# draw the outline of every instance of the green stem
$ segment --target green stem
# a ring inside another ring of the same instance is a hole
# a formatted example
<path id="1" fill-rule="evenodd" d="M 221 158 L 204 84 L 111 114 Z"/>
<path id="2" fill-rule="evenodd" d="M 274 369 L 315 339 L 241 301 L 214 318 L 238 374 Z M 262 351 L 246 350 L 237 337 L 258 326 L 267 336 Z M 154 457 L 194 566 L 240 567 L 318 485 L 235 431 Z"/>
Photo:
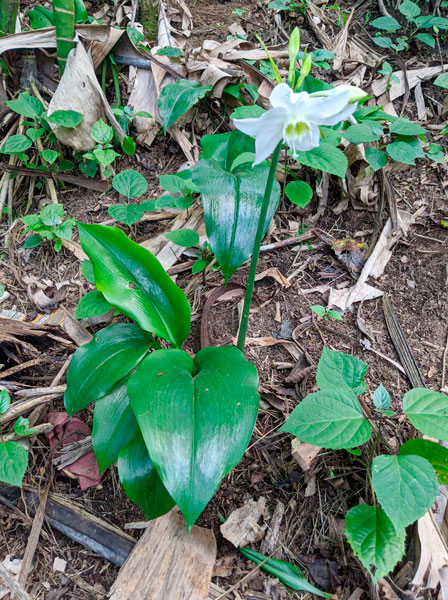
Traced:
<path id="1" fill-rule="evenodd" d="M 269 205 L 276 172 L 282 144 L 281 141 L 274 151 L 272 158 L 259 218 L 251 261 L 247 284 L 243 309 L 239 331 L 237 347 L 243 352 L 245 344 L 250 308 L 253 292 L 256 273 L 262 239 L 264 234 L 266 217 Z"/>

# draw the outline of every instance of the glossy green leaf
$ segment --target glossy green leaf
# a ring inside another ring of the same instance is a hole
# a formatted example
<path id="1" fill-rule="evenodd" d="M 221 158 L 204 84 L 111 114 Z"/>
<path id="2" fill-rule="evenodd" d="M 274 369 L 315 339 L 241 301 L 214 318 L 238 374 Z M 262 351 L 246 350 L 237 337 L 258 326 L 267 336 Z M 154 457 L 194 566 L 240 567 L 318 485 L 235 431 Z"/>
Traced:
<path id="1" fill-rule="evenodd" d="M 40 6 L 37 6 L 33 9 L 26 12 L 28 19 L 29 17 L 31 29 L 39 29 L 54 26 L 54 19 L 53 12 Z"/>
<path id="2" fill-rule="evenodd" d="M 366 442 L 371 437 L 371 427 L 369 421 L 365 418 L 359 401 L 350 389 L 334 387 L 310 394 L 295 407 L 292 413 L 280 430 L 288 432 L 305 442 L 313 445 L 331 449 L 353 448 Z"/>
<path id="3" fill-rule="evenodd" d="M 98 331 L 91 341 L 77 349 L 72 358 L 67 375 L 67 389 L 64 397 L 65 407 L 70 416 L 86 407 L 92 402 L 103 397 L 111 391 L 115 384 L 129 373 L 142 359 L 154 343 L 152 336 L 134 324 L 119 323 Z"/>
<path id="4" fill-rule="evenodd" d="M 322 140 L 319 146 L 307 152 L 297 152 L 295 158 L 298 162 L 306 166 L 330 173 L 343 178 L 345 176 L 348 166 L 347 158 L 343 152 L 328 141 Z"/>
<path id="5" fill-rule="evenodd" d="M 0 443 L 0 481 L 16 486 L 21 487 L 23 478 L 28 464 L 28 453 L 22 445 L 16 442 L 11 441 L 3 443 Z"/>
<path id="6" fill-rule="evenodd" d="M 222 270 L 224 278 L 227 282 L 239 266 L 252 255 L 259 214 L 270 168 L 265 163 L 253 167 L 249 165 L 242 165 L 233 172 L 222 166 L 215 159 L 202 159 L 196 165 L 193 174 L 193 180 L 200 188 L 207 234 L 210 245 Z M 266 232 L 276 209 L 280 196 L 280 185 L 274 180 L 264 231 Z M 234 163 L 231 153 L 218 155 L 222 164 L 225 158 L 227 165 Z"/>
<path id="7" fill-rule="evenodd" d="M 75 316 L 76 319 L 87 319 L 106 314 L 112 308 L 101 292 L 94 290 L 96 291 L 91 291 L 81 298 L 77 306 Z"/>
<path id="8" fill-rule="evenodd" d="M 47 116 L 47 120 L 51 123 L 55 125 L 60 126 L 67 128 L 74 128 L 78 126 L 84 118 L 83 114 L 73 110 L 56 110 Z"/>
<path id="9" fill-rule="evenodd" d="M 421 439 L 413 439 L 407 441 L 400 447 L 399 452 L 400 455 L 416 455 L 426 459 L 430 462 L 438 477 L 439 484 L 448 484 L 448 449 L 438 443 L 429 440 Z"/>
<path id="10" fill-rule="evenodd" d="M 367 364 L 353 356 L 324 347 L 318 365 L 316 375 L 316 381 L 320 390 L 331 389 L 335 387 L 343 387 L 347 386 L 357 395 L 364 393 L 366 389 L 366 384 L 362 381 L 366 374 L 368 369 Z"/>
<path id="11" fill-rule="evenodd" d="M 345 518 L 346 524 L 346 536 L 354 552 L 371 576 L 373 584 L 390 573 L 397 563 L 404 555 L 406 534 L 404 529 L 396 533 L 392 523 L 384 511 L 379 507 L 360 505 L 354 507 L 348 511 Z"/>
<path id="12" fill-rule="evenodd" d="M 389 127 L 390 133 L 394 133 L 407 136 L 412 136 L 427 133 L 426 129 L 414 123 L 408 119 L 404 118 L 397 118 Z"/>
<path id="13" fill-rule="evenodd" d="M 95 404 L 92 432 L 92 443 L 100 472 L 104 471 L 118 460 L 119 452 L 133 440 L 137 433 L 138 427 L 134 414 L 130 406 L 127 390 L 128 378 L 126 377 L 116 383 L 109 393 L 99 399 Z"/>
<path id="14" fill-rule="evenodd" d="M 435 48 L 436 42 L 436 40 L 434 36 L 430 34 L 424 33 L 419 33 L 414 36 L 416 40 L 417 39 L 423 43 L 431 47 L 431 48 Z"/>
<path id="15" fill-rule="evenodd" d="M 365 150 L 366 159 L 370 166 L 376 171 L 384 167 L 388 162 L 388 158 L 386 153 L 375 148 L 371 147 L 367 147 Z"/>
<path id="16" fill-rule="evenodd" d="M 107 144 L 112 140 L 113 136 L 113 129 L 108 125 L 100 118 L 97 122 L 94 123 L 91 129 L 91 136 L 94 141 L 100 144 Z"/>
<path id="17" fill-rule="evenodd" d="M 238 119 L 255 118 L 259 117 L 267 111 L 260 106 L 255 104 L 250 106 L 242 106 L 238 107 L 234 110 L 230 116 L 231 119 Z"/>
<path id="18" fill-rule="evenodd" d="M 125 135 L 122 144 L 122 148 L 125 153 L 130 156 L 134 156 L 136 151 L 136 146 L 135 141 L 131 136 L 127 135 Z"/>
<path id="19" fill-rule="evenodd" d="M 112 185 L 115 190 L 127 198 L 136 198 L 145 194 L 148 186 L 145 177 L 133 169 L 129 169 L 119 172 L 112 180 Z"/>
<path id="20" fill-rule="evenodd" d="M 242 353 L 234 347 L 207 347 L 198 352 L 194 360 L 182 350 L 160 350 L 149 355 L 130 378 L 128 390 L 132 406 L 152 460 L 166 488 L 181 510 L 190 529 L 216 491 L 220 482 L 238 463 L 247 447 L 256 419 L 259 401 L 257 372 L 254 366 L 246 361 Z"/>
<path id="21" fill-rule="evenodd" d="M 198 233 L 194 230 L 188 229 L 181 229 L 168 232 L 165 235 L 170 241 L 179 246 L 187 248 L 197 246 L 199 243 L 199 237 Z"/>
<path id="22" fill-rule="evenodd" d="M 386 146 L 386 153 L 394 160 L 406 164 L 415 165 L 415 160 L 418 158 L 425 158 L 425 155 L 422 149 L 420 142 L 417 138 L 410 136 L 406 136 L 398 135 L 394 142 Z"/>
<path id="23" fill-rule="evenodd" d="M 431 437 L 446 441 L 448 441 L 448 396 L 444 394 L 424 388 L 416 388 L 407 392 L 403 398 L 403 411 L 409 419 L 413 426 L 424 434 Z"/>
<path id="24" fill-rule="evenodd" d="M 378 29 L 384 30 L 390 32 L 399 30 L 401 27 L 400 23 L 396 19 L 392 17 L 383 16 L 376 19 L 369 24 Z"/>
<path id="25" fill-rule="evenodd" d="M 81 246 L 92 262 L 94 271 L 96 288 L 101 291 L 109 303 L 116 307 L 127 316 L 135 320 L 141 328 L 167 340 L 179 347 L 188 335 L 190 328 L 190 306 L 184 293 L 169 277 L 158 260 L 147 250 L 132 241 L 119 228 L 96 225 L 86 225 L 78 223 Z"/>
<path id="26" fill-rule="evenodd" d="M 163 127 L 166 129 L 170 127 L 186 112 L 193 106 L 211 90 L 213 86 L 201 86 L 195 80 L 181 79 L 175 83 L 166 85 L 162 90 L 159 97 L 159 112 L 162 119 Z"/>
<path id="27" fill-rule="evenodd" d="M 117 221 L 129 226 L 133 225 L 141 219 L 144 215 L 145 209 L 142 205 L 138 204 L 116 204 L 108 207 L 108 211 L 109 215 Z"/>
<path id="28" fill-rule="evenodd" d="M 16 100 L 6 101 L 5 103 L 10 109 L 18 114 L 26 117 L 34 119 L 39 116 L 43 114 L 44 107 L 41 101 L 37 98 L 31 95 L 26 92 L 22 92 Z"/>
<path id="29" fill-rule="evenodd" d="M 125 492 L 130 499 L 139 506 L 145 516 L 149 519 L 154 519 L 168 512 L 175 504 L 160 479 L 151 461 L 144 441 L 139 429 L 137 428 L 135 436 L 131 442 L 118 453 L 118 472 L 121 483 Z"/>
<path id="30" fill-rule="evenodd" d="M 200 159 L 211 159 L 219 164 L 225 171 L 234 171 L 232 167 L 237 159 L 243 154 L 251 153 L 255 153 L 255 139 L 244 134 L 237 129 L 230 133 L 207 135 L 201 139 L 201 145 L 202 151 Z"/>
<path id="31" fill-rule="evenodd" d="M 24 249 L 29 249 L 37 247 L 42 244 L 42 238 L 38 235 L 30 235 L 26 240 L 24 244 Z"/>
<path id="32" fill-rule="evenodd" d="M 1 388 L 0 391 L 0 414 L 3 414 L 9 407 L 11 403 L 11 399 L 8 390 L 5 388 Z"/>
<path id="33" fill-rule="evenodd" d="M 48 149 L 44 149 L 40 154 L 40 155 L 44 161 L 45 161 L 50 165 L 52 165 L 60 155 L 60 153 L 54 150 Z"/>
<path id="34" fill-rule="evenodd" d="M 395 456 L 381 455 L 374 459 L 372 465 L 372 481 L 375 493 L 382 507 L 398 532 L 425 514 L 436 500 L 438 484 L 436 474 L 428 460 L 416 455 L 403 455 Z"/>
<path id="35" fill-rule="evenodd" d="M 239 552 L 248 559 L 260 565 L 262 569 L 277 579 L 290 588 L 297 591 L 304 591 L 317 596 L 325 598 L 334 598 L 333 594 L 324 592 L 309 583 L 303 575 L 299 567 L 288 562 L 266 557 L 266 556 L 248 548 L 239 548 Z"/>
<path id="36" fill-rule="evenodd" d="M 391 404 L 391 400 L 390 396 L 388 392 L 382 383 L 375 389 L 373 396 L 373 400 L 374 404 L 377 408 L 381 410 L 388 409 Z"/>
<path id="37" fill-rule="evenodd" d="M 358 124 L 349 126 L 346 130 L 342 131 L 343 136 L 350 142 L 354 144 L 357 144 L 379 140 L 381 134 L 377 131 L 370 125 L 374 125 L 377 123 L 373 122 L 370 124 L 366 122 Z M 381 131 L 383 129 L 380 127 Z"/>
<path id="38" fill-rule="evenodd" d="M 285 194 L 292 203 L 302 208 L 305 208 L 313 197 L 313 191 L 311 187 L 305 182 L 299 180 L 288 183 L 285 187 Z"/>
<path id="39" fill-rule="evenodd" d="M 9 137 L 0 149 L 0 152 L 7 154 L 19 154 L 29 149 L 32 145 L 32 141 L 26 136 L 21 134 L 17 134 Z"/>

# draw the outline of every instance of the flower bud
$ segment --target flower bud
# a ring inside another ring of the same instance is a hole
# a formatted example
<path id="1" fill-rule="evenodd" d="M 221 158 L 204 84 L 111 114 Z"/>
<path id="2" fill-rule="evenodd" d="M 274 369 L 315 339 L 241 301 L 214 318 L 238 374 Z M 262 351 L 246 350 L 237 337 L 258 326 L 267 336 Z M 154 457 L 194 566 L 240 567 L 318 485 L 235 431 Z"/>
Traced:
<path id="1" fill-rule="evenodd" d="M 295 71 L 297 59 L 298 52 L 300 51 L 300 33 L 299 28 L 295 27 L 290 36 L 288 45 L 289 63 L 289 67 L 288 82 L 290 86 L 294 86 L 295 75 Z"/>
<path id="2" fill-rule="evenodd" d="M 300 71 L 301 80 L 302 80 L 307 76 L 308 76 L 312 68 L 312 54 L 307 54 L 302 63 L 302 65 Z"/>
<path id="3" fill-rule="evenodd" d="M 350 104 L 358 102 L 362 100 L 368 96 L 368 94 L 359 88 L 355 86 L 345 85 L 341 85 L 329 90 L 323 90 L 318 92 L 314 92 L 309 95 L 312 97 L 329 97 L 338 90 L 345 90 L 350 92 L 349 99 Z"/>

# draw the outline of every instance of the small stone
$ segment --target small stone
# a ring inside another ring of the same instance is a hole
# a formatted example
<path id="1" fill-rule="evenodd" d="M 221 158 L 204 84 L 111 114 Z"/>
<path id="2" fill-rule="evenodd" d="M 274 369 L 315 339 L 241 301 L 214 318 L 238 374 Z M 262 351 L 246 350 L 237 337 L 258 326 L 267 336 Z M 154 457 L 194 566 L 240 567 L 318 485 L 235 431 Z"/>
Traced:
<path id="1" fill-rule="evenodd" d="M 403 264 L 407 264 L 409 262 L 407 257 L 406 256 L 402 256 L 401 259 L 400 259 Z"/>
<path id="2" fill-rule="evenodd" d="M 408 280 L 407 279 L 406 284 L 409 289 L 415 289 L 416 285 L 416 282 L 413 280 Z"/>
<path id="3" fill-rule="evenodd" d="M 59 572 L 64 573 L 67 565 L 67 561 L 59 557 L 55 557 L 53 564 L 53 570 Z"/>

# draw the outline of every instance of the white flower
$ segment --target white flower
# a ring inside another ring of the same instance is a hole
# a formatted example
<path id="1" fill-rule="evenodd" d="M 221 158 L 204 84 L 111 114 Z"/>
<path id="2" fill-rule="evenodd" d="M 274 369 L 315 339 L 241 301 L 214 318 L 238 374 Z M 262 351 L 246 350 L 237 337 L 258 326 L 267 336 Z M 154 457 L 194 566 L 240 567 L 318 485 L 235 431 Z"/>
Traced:
<path id="1" fill-rule="evenodd" d="M 271 154 L 282 139 L 291 149 L 294 155 L 299 151 L 308 151 L 320 145 L 320 134 L 319 125 L 332 126 L 348 119 L 357 108 L 357 104 L 349 104 L 353 95 L 351 86 L 341 86 L 323 94 L 310 95 L 306 92 L 295 93 L 287 84 L 281 83 L 274 88 L 270 97 L 271 109 L 258 118 L 237 119 L 233 121 L 237 129 L 255 138 L 256 155 L 254 165 L 258 164 L 264 160 Z"/>

